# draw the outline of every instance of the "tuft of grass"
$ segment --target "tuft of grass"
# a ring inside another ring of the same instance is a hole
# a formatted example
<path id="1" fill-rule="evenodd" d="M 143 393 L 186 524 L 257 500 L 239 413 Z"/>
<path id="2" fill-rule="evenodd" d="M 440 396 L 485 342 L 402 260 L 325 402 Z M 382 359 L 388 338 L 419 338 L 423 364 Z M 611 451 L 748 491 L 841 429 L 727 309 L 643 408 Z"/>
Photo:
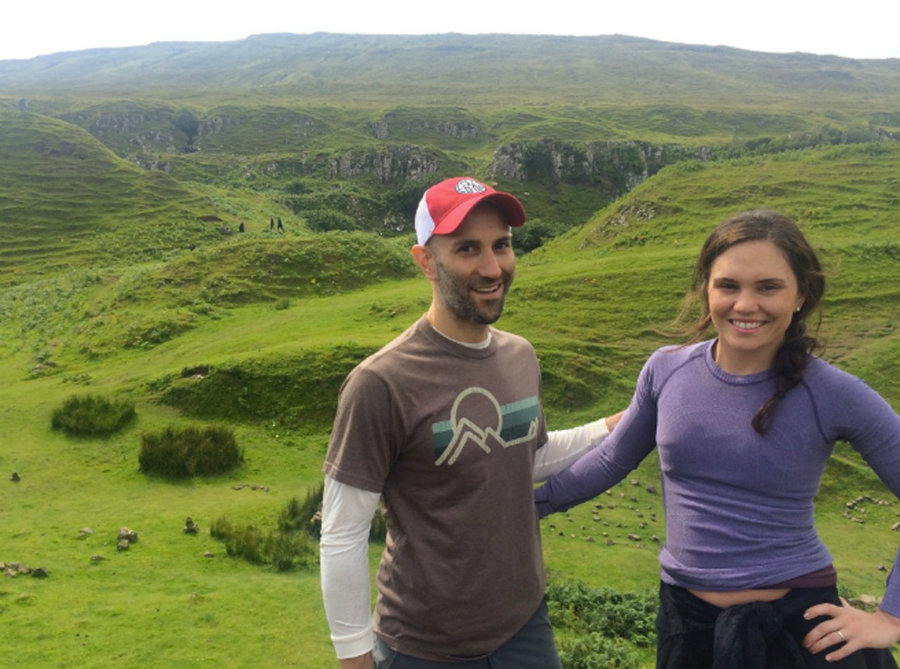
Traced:
<path id="1" fill-rule="evenodd" d="M 169 478 L 187 478 L 193 476 L 219 475 L 230 471 L 239 465 L 243 459 L 243 455 L 236 442 L 233 432 L 227 428 L 212 426 L 202 429 L 192 426 L 179 428 L 171 425 L 158 433 L 143 434 L 139 458 L 140 471 Z"/>
<path id="2" fill-rule="evenodd" d="M 135 402 L 123 399 L 110 399 L 102 396 L 86 395 L 73 395 L 60 407 L 52 413 L 51 426 L 73 436 L 107 436 L 116 432 L 136 418 Z"/>
<path id="3" fill-rule="evenodd" d="M 287 571 L 295 568 L 312 569 L 318 566 L 318 544 L 313 536 L 314 516 L 319 515 L 319 509 L 309 502 L 315 498 L 315 492 L 307 494 L 307 503 L 302 506 L 295 497 L 279 512 L 276 528 L 265 530 L 252 523 L 236 525 L 225 516 L 215 519 L 210 528 L 210 535 L 224 543 L 228 555 L 245 560 L 253 565 L 271 565 L 278 571 Z"/>

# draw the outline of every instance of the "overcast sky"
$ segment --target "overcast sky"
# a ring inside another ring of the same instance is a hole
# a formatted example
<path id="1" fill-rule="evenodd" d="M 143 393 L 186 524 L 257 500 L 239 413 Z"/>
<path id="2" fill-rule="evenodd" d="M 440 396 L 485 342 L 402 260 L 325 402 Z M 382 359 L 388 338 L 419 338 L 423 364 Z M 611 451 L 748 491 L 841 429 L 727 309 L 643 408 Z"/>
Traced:
<path id="1" fill-rule="evenodd" d="M 619 34 L 687 44 L 722 45 L 757 51 L 781 53 L 798 51 L 858 58 L 900 57 L 900 0 L 839 0 L 830 3 L 819 0 L 761 0 L 738 2 L 731 0 L 560 0 L 525 3 L 520 0 L 487 0 L 483 2 L 424 2 L 420 0 L 293 0 L 249 0 L 239 3 L 204 0 L 149 0 L 138 4 L 116 0 L 8 0 L 0 13 L 0 59 L 24 59 L 51 53 L 102 47 L 132 46 L 164 41 L 225 41 L 242 39 L 250 35 L 277 32 L 304 34 L 318 32 L 382 34 L 495 33 L 575 35 Z"/>

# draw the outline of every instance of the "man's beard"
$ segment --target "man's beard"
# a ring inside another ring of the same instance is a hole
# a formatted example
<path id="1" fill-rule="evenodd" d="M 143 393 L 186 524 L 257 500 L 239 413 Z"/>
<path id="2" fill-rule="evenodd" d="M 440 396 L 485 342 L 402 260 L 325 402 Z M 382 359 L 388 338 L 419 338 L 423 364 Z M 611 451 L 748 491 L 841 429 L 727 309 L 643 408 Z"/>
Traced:
<path id="1" fill-rule="evenodd" d="M 439 292 L 447 308 L 461 321 L 482 324 L 491 324 L 498 320 L 502 312 L 506 296 L 513 278 L 511 273 L 504 271 L 500 278 L 503 288 L 501 297 L 493 302 L 492 308 L 486 311 L 479 308 L 469 293 L 469 280 L 455 275 L 444 268 L 441 262 L 436 260 L 437 281 Z M 486 285 L 497 283 L 494 279 L 486 283 Z"/>

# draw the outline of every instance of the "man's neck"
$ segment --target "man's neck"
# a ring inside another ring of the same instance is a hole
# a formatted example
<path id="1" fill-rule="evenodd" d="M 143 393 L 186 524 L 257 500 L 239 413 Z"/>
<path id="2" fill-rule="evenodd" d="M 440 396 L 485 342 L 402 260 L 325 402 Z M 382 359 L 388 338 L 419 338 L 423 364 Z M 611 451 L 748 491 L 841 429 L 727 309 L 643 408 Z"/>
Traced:
<path id="1" fill-rule="evenodd" d="M 449 314 L 443 313 L 432 305 L 427 314 L 428 321 L 439 333 L 448 338 L 457 342 L 469 345 L 484 343 L 490 337 L 490 326 L 486 324 L 463 322 Z"/>

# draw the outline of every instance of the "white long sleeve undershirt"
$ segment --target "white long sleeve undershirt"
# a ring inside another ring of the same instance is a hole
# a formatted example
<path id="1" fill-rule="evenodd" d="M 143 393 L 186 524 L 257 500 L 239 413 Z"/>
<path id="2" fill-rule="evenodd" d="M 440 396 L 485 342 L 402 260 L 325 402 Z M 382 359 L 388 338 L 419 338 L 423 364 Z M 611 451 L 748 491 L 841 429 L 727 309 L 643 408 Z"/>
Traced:
<path id="1" fill-rule="evenodd" d="M 359 656 L 372 650 L 374 643 L 368 558 L 368 537 L 373 516 L 377 508 L 380 494 L 341 483 L 326 475 L 324 487 L 320 552 L 322 593 L 332 640 L 339 660 Z M 600 443 L 609 433 L 605 418 L 578 427 L 549 432 L 547 443 L 536 451 L 532 480 L 537 483 L 565 469 L 583 454 Z"/>

